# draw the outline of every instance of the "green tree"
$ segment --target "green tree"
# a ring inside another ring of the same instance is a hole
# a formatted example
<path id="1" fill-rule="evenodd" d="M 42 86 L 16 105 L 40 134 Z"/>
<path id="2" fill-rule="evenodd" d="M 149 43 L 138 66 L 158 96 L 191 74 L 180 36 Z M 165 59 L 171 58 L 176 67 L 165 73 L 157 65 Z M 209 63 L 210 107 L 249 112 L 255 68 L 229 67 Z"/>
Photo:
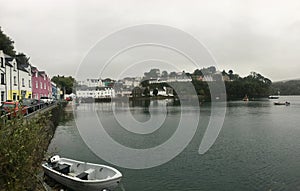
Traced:
<path id="1" fill-rule="evenodd" d="M 168 72 L 166 71 L 162 71 L 161 77 L 166 78 L 168 77 Z"/>
<path id="2" fill-rule="evenodd" d="M 0 50 L 3 50 L 4 53 L 11 56 L 15 56 L 16 53 L 14 49 L 14 41 L 9 37 L 5 34 L 3 32 L 0 26 Z"/>
<path id="3" fill-rule="evenodd" d="M 196 69 L 193 74 L 199 76 L 203 76 L 203 74 L 201 70 L 197 69 Z"/>
<path id="4" fill-rule="evenodd" d="M 232 80 L 233 74 L 233 70 L 229 70 L 228 72 L 230 80 Z"/>
<path id="5" fill-rule="evenodd" d="M 58 85 L 59 88 L 65 92 L 63 93 L 70 94 L 74 92 L 75 80 L 72 76 L 67 77 L 61 76 L 57 75 L 59 76 L 56 76 L 52 77 L 51 81 Z"/>
<path id="6" fill-rule="evenodd" d="M 148 87 L 146 87 L 143 92 L 143 94 L 145 97 L 149 97 L 150 95 L 150 89 L 149 91 Z"/>
<path id="7" fill-rule="evenodd" d="M 28 65 L 29 63 L 30 57 L 28 57 L 23 53 L 19 53 L 15 56 L 17 61 L 17 62 L 23 65 Z"/>

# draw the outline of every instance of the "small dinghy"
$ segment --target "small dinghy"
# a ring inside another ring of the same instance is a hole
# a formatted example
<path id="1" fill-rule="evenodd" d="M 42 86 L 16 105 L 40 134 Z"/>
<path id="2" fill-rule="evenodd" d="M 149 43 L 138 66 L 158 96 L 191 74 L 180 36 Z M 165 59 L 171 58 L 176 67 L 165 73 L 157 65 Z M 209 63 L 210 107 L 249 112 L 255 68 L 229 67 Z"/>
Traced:
<path id="1" fill-rule="evenodd" d="M 112 190 L 116 188 L 119 184 L 123 175 L 117 170 L 111 167 L 104 165 L 88 163 L 65 158 L 60 158 L 57 154 L 49 159 L 49 161 L 42 164 L 43 169 L 45 174 L 52 178 L 63 185 L 76 191 L 103 191 Z"/>
<path id="2" fill-rule="evenodd" d="M 274 102 L 274 105 L 286 105 L 286 106 L 290 105 L 290 102 L 286 102 L 288 101 L 284 102 Z"/>

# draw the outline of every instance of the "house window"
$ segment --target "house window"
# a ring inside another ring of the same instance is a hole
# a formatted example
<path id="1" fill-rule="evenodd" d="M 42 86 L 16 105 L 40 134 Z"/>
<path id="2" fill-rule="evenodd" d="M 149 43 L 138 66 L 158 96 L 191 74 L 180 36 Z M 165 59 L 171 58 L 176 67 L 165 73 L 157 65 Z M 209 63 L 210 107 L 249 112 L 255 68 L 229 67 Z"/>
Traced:
<path id="1" fill-rule="evenodd" d="M 31 80 L 28 81 L 29 85 L 29 88 L 31 88 Z"/>
<path id="2" fill-rule="evenodd" d="M 1 73 L 1 84 L 4 85 L 5 85 L 5 74 L 3 73 Z"/>
<path id="3" fill-rule="evenodd" d="M 13 70 L 16 71 L 16 63 L 14 63 L 13 66 Z"/>
<path id="4" fill-rule="evenodd" d="M 38 82 L 36 80 L 36 87 L 38 90 Z"/>
<path id="5" fill-rule="evenodd" d="M 0 61 L 1 63 L 1 67 L 4 67 L 4 60 L 2 56 Z"/>
<path id="6" fill-rule="evenodd" d="M 22 87 L 25 87 L 24 77 L 23 79 L 22 77 Z"/>
<path id="7" fill-rule="evenodd" d="M 43 87 L 43 85 L 41 81 L 40 83 L 40 89 L 44 88 Z"/>
<path id="8" fill-rule="evenodd" d="M 46 89 L 46 83 L 44 83 L 44 89 Z"/>
<path id="9" fill-rule="evenodd" d="M 17 101 L 17 94 L 15 93 L 13 93 L 13 100 L 16 101 Z"/>
<path id="10" fill-rule="evenodd" d="M 1 101 L 5 101 L 5 92 L 3 91 L 1 91 Z"/>
<path id="11" fill-rule="evenodd" d="M 14 76 L 13 80 L 15 87 L 17 85 L 17 81 L 16 76 Z"/>
<path id="12" fill-rule="evenodd" d="M 31 98 L 32 95 L 30 94 L 29 93 L 28 98 Z"/>

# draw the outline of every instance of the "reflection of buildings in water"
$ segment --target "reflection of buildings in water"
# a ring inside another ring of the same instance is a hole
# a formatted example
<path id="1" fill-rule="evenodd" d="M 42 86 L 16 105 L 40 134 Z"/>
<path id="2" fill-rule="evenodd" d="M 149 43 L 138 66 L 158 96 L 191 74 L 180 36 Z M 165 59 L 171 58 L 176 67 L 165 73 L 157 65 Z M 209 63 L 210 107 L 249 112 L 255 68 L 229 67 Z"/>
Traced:
<path id="1" fill-rule="evenodd" d="M 148 108 L 150 105 L 150 99 L 145 99 L 143 100 L 131 100 L 129 103 L 131 108 L 132 107 L 144 107 Z"/>

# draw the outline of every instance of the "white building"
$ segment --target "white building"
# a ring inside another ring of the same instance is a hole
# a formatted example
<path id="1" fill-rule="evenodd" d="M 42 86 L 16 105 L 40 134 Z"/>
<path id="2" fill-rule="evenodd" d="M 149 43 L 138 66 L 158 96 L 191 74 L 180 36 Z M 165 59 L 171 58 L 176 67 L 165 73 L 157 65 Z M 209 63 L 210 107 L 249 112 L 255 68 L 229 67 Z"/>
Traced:
<path id="1" fill-rule="evenodd" d="M 140 85 L 141 79 L 140 77 L 134 77 L 136 78 L 132 77 L 129 77 L 125 78 L 121 81 L 123 81 L 123 87 L 126 88 L 131 88 L 136 87 Z"/>
<path id="2" fill-rule="evenodd" d="M 6 91 L 7 91 L 6 88 L 6 74 L 5 70 L 6 66 L 5 62 L 5 58 L 4 54 L 2 50 L 0 50 L 0 72 L 1 76 L 0 81 L 0 103 L 4 102 L 4 100 L 5 102 L 7 98 Z"/>
<path id="3" fill-rule="evenodd" d="M 101 79 L 87 79 L 83 81 L 77 81 L 78 85 L 90 87 L 103 87 L 103 84 Z"/>
<path id="4" fill-rule="evenodd" d="M 17 63 L 16 59 L 4 54 L 5 58 L 5 63 L 6 89 L 7 100 L 11 100 L 16 101 L 20 99 L 18 88 L 18 70 Z"/>
<path id="5" fill-rule="evenodd" d="M 90 88 L 83 90 L 76 90 L 76 96 L 79 98 L 96 98 L 94 99 L 101 98 L 114 98 L 115 96 L 115 90 L 112 88 L 105 87 L 101 87 L 101 88 L 90 89 Z"/>
<path id="6" fill-rule="evenodd" d="M 18 72 L 18 95 L 20 96 L 20 100 L 22 98 L 32 98 L 32 83 L 31 70 L 31 66 L 28 64 L 22 65 L 24 64 L 18 63 L 17 62 Z"/>

